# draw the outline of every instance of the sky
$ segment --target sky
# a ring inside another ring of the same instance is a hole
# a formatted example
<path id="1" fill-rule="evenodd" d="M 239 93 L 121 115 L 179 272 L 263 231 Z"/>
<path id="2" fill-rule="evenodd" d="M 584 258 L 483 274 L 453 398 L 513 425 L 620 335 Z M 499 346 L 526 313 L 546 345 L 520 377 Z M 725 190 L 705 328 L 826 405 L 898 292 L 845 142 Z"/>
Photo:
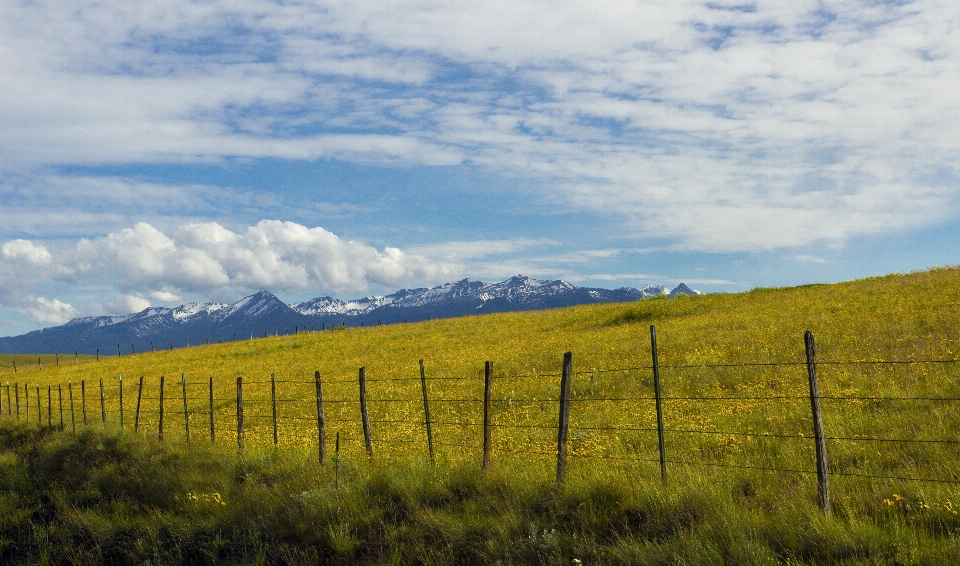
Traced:
<path id="1" fill-rule="evenodd" d="M 0 4 L 0 335 L 16 335 L 81 316 L 120 314 L 192 301 L 232 301 L 264 289 L 290 302 L 326 295 L 349 299 L 470 278 L 495 282 L 517 274 L 600 287 L 686 284 L 705 292 L 736 292 L 758 287 L 839 281 L 960 263 L 960 4 L 949 1 L 647 1 L 511 0 L 467 1 L 8 0 Z"/>

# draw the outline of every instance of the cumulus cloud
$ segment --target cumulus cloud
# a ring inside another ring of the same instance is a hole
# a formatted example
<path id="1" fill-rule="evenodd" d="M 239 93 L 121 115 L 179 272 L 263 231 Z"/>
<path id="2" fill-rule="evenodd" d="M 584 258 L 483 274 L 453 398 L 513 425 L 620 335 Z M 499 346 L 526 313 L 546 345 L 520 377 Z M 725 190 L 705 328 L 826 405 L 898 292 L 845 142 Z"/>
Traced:
<path id="1" fill-rule="evenodd" d="M 0 247 L 0 252 L 5 260 L 20 260 L 27 264 L 34 265 L 45 265 L 50 263 L 51 255 L 47 249 L 41 245 L 37 245 L 27 240 L 17 239 L 17 240 L 6 242 Z"/>
<path id="2" fill-rule="evenodd" d="M 39 297 L 33 299 L 29 305 L 22 308 L 18 309 L 28 314 L 33 322 L 40 324 L 48 324 L 57 325 L 62 324 L 74 318 L 79 314 L 77 310 L 69 304 L 64 303 L 57 299 L 47 299 Z"/>
<path id="3" fill-rule="evenodd" d="M 395 247 L 376 248 L 357 241 L 344 240 L 320 227 L 311 228 L 292 222 L 266 220 L 237 233 L 213 222 L 186 224 L 167 234 L 146 222 L 94 239 L 85 239 L 50 252 L 27 241 L 20 240 L 3 244 L 3 253 L 25 262 L 29 258 L 40 258 L 58 265 L 58 270 L 34 271 L 28 274 L 31 280 L 42 283 L 44 278 L 76 283 L 110 283 L 123 295 L 108 307 L 136 312 L 149 306 L 151 299 L 162 302 L 177 301 L 183 292 L 208 296 L 265 289 L 274 292 L 355 293 L 374 288 L 390 288 L 427 282 L 437 283 L 461 276 L 463 265 L 457 262 L 430 260 L 420 255 L 406 253 Z M 52 302 L 42 306 L 53 312 Z"/>

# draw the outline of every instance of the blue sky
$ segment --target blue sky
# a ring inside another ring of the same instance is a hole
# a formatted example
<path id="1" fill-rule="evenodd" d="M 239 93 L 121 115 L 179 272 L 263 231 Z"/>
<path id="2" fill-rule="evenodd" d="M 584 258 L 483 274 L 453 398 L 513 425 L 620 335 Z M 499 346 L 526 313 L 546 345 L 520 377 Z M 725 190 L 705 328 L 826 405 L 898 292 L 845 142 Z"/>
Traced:
<path id="1" fill-rule="evenodd" d="M 602 287 L 686 284 L 708 292 L 825 282 L 960 263 L 960 6 L 953 2 L 813 1 L 701 2 L 665 1 L 313 2 L 164 0 L 159 2 L 37 0 L 6 2 L 0 14 L 0 335 L 18 334 L 85 315 L 118 314 L 194 300 L 232 301 L 263 288 L 290 302 L 327 294 L 348 298 L 470 278 L 492 281 L 519 274 Z"/>

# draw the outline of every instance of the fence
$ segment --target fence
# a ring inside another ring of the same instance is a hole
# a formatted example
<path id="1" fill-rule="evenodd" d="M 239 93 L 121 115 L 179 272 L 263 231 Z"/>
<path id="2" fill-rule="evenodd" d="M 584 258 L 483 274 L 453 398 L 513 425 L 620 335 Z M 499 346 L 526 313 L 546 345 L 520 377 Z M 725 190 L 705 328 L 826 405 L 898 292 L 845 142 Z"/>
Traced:
<path id="1" fill-rule="evenodd" d="M 558 373 L 498 374 L 490 361 L 477 376 L 431 376 L 421 359 L 418 375 L 376 379 L 360 367 L 355 377 L 343 375 L 326 378 L 317 370 L 312 379 L 202 379 L 144 379 L 71 383 L 45 386 L 7 383 L 0 393 L 0 411 L 9 417 L 72 432 L 80 426 L 110 425 L 184 442 L 231 442 L 242 452 L 248 444 L 313 446 L 316 460 L 325 462 L 329 428 L 345 451 L 377 458 L 420 451 L 428 458 L 473 458 L 485 468 L 502 456 L 556 459 L 556 481 L 563 481 L 571 462 L 601 461 L 613 465 L 651 466 L 667 483 L 671 466 L 739 469 L 817 478 L 820 505 L 830 513 L 830 477 L 841 477 L 960 485 L 956 451 L 960 443 L 960 416 L 953 409 L 960 400 L 960 360 L 917 360 L 817 361 L 813 335 L 804 335 L 805 359 L 791 362 L 659 365 L 655 328 L 651 326 L 651 361 L 633 366 L 574 371 L 573 355 L 566 353 Z M 864 395 L 848 386 L 855 382 L 886 390 L 902 389 L 940 392 L 920 395 Z M 818 371 L 829 375 L 829 393 L 821 394 Z"/>

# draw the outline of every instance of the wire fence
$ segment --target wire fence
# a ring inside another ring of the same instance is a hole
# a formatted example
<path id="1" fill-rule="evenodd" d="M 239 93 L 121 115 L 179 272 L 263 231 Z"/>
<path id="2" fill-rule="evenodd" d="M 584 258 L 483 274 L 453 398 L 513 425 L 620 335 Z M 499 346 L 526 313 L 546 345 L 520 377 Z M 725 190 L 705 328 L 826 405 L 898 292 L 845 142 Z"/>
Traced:
<path id="1" fill-rule="evenodd" d="M 312 379 L 276 379 L 171 377 L 113 379 L 51 385 L 8 383 L 0 388 L 0 414 L 12 419 L 73 432 L 82 426 L 117 426 L 171 441 L 235 443 L 239 451 L 250 445 L 314 447 L 317 459 L 324 462 L 329 436 L 340 434 L 342 450 L 382 459 L 419 452 L 431 459 L 473 459 L 486 466 L 500 458 L 522 456 L 556 459 L 557 481 L 563 481 L 568 462 L 602 461 L 618 465 L 656 466 L 665 482 L 671 466 L 817 476 L 821 504 L 829 511 L 830 477 L 960 485 L 960 470 L 956 466 L 960 436 L 960 359 L 816 361 L 812 334 L 806 347 L 807 361 L 658 365 L 655 332 L 651 329 L 652 363 L 574 372 L 572 356 L 567 353 L 560 372 L 495 375 L 489 361 L 482 375 L 429 377 L 421 361 L 419 376 L 366 379 L 362 367 L 356 378 L 341 375 L 323 378 L 318 370 Z M 825 376 L 826 394 L 819 394 L 818 370 Z M 875 391 L 855 390 L 854 385 L 875 384 Z M 904 394 L 889 394 L 893 383 Z"/>

